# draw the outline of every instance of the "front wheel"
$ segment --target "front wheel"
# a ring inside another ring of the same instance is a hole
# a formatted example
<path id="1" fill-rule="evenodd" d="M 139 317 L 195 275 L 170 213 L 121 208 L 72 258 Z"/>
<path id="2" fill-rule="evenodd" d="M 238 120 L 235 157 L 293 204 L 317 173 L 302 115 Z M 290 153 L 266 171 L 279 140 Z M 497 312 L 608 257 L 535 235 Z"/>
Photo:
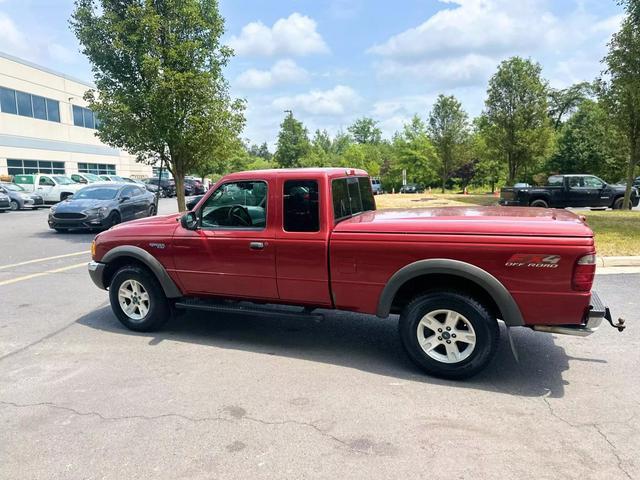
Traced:
<path id="1" fill-rule="evenodd" d="M 499 328 L 496 320 L 483 305 L 470 296 L 461 293 L 443 292 L 431 292 L 417 297 L 405 307 L 400 317 L 399 331 L 403 346 L 411 359 L 426 372 L 434 376 L 451 379 L 460 379 L 472 376 L 481 371 L 492 359 L 496 352 L 499 338 Z"/>
<path id="2" fill-rule="evenodd" d="M 624 197 L 621 197 L 617 199 L 613 202 L 612 209 L 616 210 L 620 210 L 623 209 L 624 199 Z M 633 208 L 632 207 L 631 200 L 629 203 L 629 209 Z"/>
<path id="3" fill-rule="evenodd" d="M 10 204 L 10 208 L 12 211 L 16 211 L 20 209 L 20 206 L 17 201 L 13 200 L 11 200 Z"/>
<path id="4" fill-rule="evenodd" d="M 157 330 L 167 321 L 170 315 L 169 304 L 160 284 L 154 276 L 146 270 L 137 266 L 125 266 L 119 270 L 112 279 L 109 289 L 109 296 L 112 310 L 122 324 L 131 330 L 145 332 Z"/>

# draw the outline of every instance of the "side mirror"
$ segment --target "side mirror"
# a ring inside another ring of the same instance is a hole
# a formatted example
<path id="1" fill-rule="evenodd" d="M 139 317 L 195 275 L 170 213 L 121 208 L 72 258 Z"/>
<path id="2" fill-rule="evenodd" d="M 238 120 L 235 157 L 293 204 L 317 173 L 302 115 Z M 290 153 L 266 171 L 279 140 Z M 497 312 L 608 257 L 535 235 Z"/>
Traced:
<path id="1" fill-rule="evenodd" d="M 120 198 L 120 203 L 122 203 L 131 199 L 130 198 L 129 196 L 124 196 Z"/>
<path id="2" fill-rule="evenodd" d="M 188 212 L 181 217 L 181 225 L 184 229 L 189 230 L 196 230 L 198 226 L 198 220 L 197 216 L 195 212 Z"/>

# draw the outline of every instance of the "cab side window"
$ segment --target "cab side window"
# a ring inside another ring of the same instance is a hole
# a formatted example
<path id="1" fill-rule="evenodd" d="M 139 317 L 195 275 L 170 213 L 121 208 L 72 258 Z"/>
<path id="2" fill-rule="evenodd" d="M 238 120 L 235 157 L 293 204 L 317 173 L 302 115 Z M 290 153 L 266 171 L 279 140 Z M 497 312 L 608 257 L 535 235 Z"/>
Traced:
<path id="1" fill-rule="evenodd" d="M 286 232 L 318 232 L 320 229 L 319 216 L 319 203 L 318 182 L 314 180 L 289 180 L 284 183 L 283 198 L 283 227 Z"/>
<path id="2" fill-rule="evenodd" d="M 55 184 L 52 179 L 51 179 L 47 177 L 40 177 L 39 181 L 39 185 L 50 186 L 55 186 Z"/>
<path id="3" fill-rule="evenodd" d="M 587 177 L 584 177 L 584 186 L 590 188 L 600 189 L 604 187 L 604 182 L 599 179 L 599 178 L 591 176 Z"/>
<path id="4" fill-rule="evenodd" d="M 570 188 L 580 188 L 584 186 L 583 179 L 583 177 L 569 177 L 568 180 L 568 184 Z"/>
<path id="5" fill-rule="evenodd" d="M 266 227 L 266 217 L 268 190 L 266 182 L 262 181 L 241 181 L 227 183 L 219 187 L 207 200 L 200 211 L 201 228 L 227 228 L 261 230 Z"/>

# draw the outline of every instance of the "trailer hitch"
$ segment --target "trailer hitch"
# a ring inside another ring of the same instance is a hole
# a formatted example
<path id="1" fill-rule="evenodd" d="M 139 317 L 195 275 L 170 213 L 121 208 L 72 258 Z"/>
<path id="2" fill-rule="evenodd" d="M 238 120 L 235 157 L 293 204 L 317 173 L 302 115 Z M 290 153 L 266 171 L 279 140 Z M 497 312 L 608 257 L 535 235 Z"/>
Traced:
<path id="1" fill-rule="evenodd" d="M 609 322 L 612 327 L 616 328 L 620 332 L 624 331 L 626 327 L 624 318 L 619 318 L 617 322 L 618 323 L 614 323 L 611 316 L 610 309 L 606 306 L 604 318 Z"/>

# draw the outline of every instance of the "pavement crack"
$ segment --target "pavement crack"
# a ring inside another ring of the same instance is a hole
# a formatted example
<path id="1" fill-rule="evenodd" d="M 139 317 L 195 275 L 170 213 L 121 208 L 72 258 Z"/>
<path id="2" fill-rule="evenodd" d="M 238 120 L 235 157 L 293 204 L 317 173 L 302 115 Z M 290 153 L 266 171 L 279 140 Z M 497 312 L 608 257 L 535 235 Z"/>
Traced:
<path id="1" fill-rule="evenodd" d="M 22 352 L 59 334 L 63 332 L 69 328 L 77 322 L 75 319 L 74 321 L 50 333 L 35 341 L 17 349 L 6 354 L 0 357 L 0 361 L 4 360 L 17 354 Z"/>
<path id="2" fill-rule="evenodd" d="M 619 454 L 616 447 L 602 430 L 599 424 L 595 423 L 587 423 L 575 424 L 567 420 L 555 412 L 547 397 L 541 397 L 547 406 L 550 413 L 553 417 L 568 425 L 573 428 L 591 427 L 603 438 L 610 447 L 611 452 L 617 461 L 617 468 L 628 478 L 632 480 L 634 479 L 623 466 L 623 460 Z M 630 419 L 625 422 L 608 422 L 611 423 L 617 423 L 628 424 L 636 415 L 634 414 Z"/>
<path id="3" fill-rule="evenodd" d="M 106 421 L 115 421 L 135 419 L 142 420 L 147 420 L 151 421 L 166 418 L 179 418 L 193 423 L 217 421 L 222 422 L 232 422 L 229 419 L 217 416 L 213 417 L 192 417 L 176 413 L 169 413 L 151 416 L 141 415 L 107 416 L 95 411 L 81 411 L 71 407 L 62 406 L 51 402 L 44 402 L 28 404 L 20 404 L 12 402 L 0 401 L 0 405 L 12 406 L 16 408 L 48 407 L 50 408 L 69 412 L 79 416 L 94 416 Z"/>
<path id="4" fill-rule="evenodd" d="M 82 411 L 71 407 L 63 406 L 50 402 L 43 402 L 24 404 L 14 402 L 0 401 L 0 405 L 10 406 L 16 408 L 22 408 L 45 407 L 68 412 L 78 416 L 89 417 L 96 417 L 104 421 L 141 420 L 151 421 L 168 418 L 178 418 L 192 423 L 209 422 L 225 422 L 232 423 L 235 421 L 227 417 L 219 416 L 195 417 L 171 412 L 158 415 L 134 415 L 108 416 L 96 411 Z M 294 420 L 269 421 L 254 417 L 247 416 L 243 416 L 236 421 L 247 421 L 269 426 L 293 425 L 308 428 L 329 439 L 345 447 L 354 452 L 367 455 L 371 453 L 364 450 L 355 448 L 349 443 L 325 431 L 313 423 Z"/>
<path id="5" fill-rule="evenodd" d="M 594 428 L 598 433 L 607 443 L 611 448 L 611 453 L 616 457 L 618 469 L 623 473 L 624 473 L 626 477 L 632 480 L 633 477 L 630 475 L 628 471 L 624 468 L 623 464 L 623 460 L 619 454 L 616 447 L 602 430 L 598 424 L 592 424 Z"/>

